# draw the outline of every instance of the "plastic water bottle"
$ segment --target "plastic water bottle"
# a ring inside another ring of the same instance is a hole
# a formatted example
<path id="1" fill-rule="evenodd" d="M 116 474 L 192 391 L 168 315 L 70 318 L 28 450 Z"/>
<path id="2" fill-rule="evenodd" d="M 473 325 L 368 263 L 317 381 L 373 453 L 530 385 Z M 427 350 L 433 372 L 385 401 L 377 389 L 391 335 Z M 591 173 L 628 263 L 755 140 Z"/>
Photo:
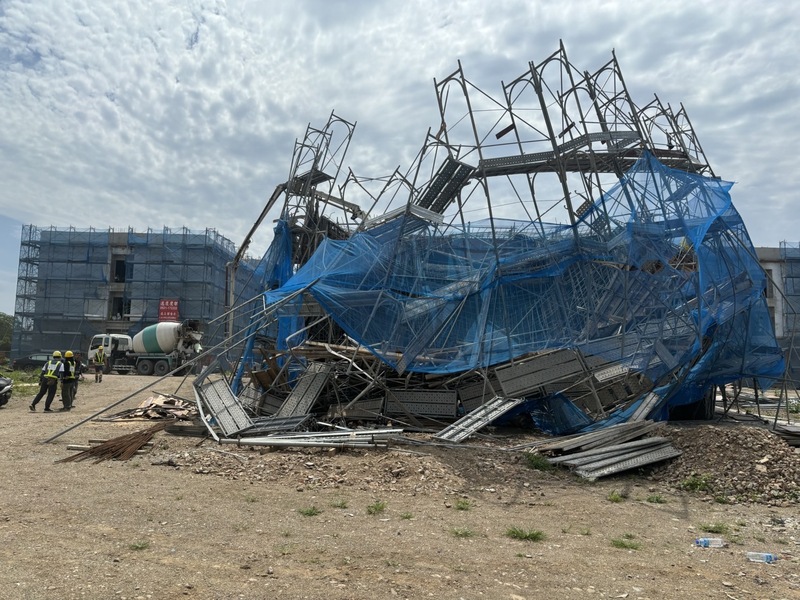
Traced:
<path id="1" fill-rule="evenodd" d="M 779 558 L 774 554 L 770 553 L 756 552 L 746 552 L 746 556 L 749 561 L 754 562 L 761 562 L 769 564 L 776 562 Z"/>
<path id="2" fill-rule="evenodd" d="M 720 548 L 725 546 L 724 540 L 720 538 L 707 538 L 697 538 L 695 541 L 695 545 L 699 547 L 708 548 Z"/>

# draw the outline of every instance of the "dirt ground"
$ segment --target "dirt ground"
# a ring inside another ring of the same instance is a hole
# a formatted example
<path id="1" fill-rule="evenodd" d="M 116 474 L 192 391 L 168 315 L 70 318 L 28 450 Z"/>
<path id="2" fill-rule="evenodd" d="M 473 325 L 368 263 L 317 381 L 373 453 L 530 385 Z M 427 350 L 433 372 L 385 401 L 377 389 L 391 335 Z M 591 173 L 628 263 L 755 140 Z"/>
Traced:
<path id="1" fill-rule="evenodd" d="M 800 513 L 797 502 L 720 503 L 707 494 L 685 491 L 651 471 L 587 483 L 562 470 L 546 472 L 530 469 L 521 454 L 498 449 L 529 441 L 526 433 L 503 431 L 471 441 L 456 449 L 409 443 L 369 451 L 256 450 L 159 432 L 151 451 L 127 461 L 56 462 L 75 453 L 66 447 L 150 428 L 150 421 L 89 421 L 48 443 L 41 443 L 156 379 L 108 374 L 100 385 L 88 380 L 80 385 L 73 412 L 32 413 L 27 409 L 35 389 L 16 388 L 11 403 L 0 411 L 2 491 L 0 495 L 0 598 L 39 599 L 287 598 L 330 599 L 422 598 L 469 599 L 611 598 L 648 599 L 720 598 L 731 599 L 800 599 Z M 170 377 L 112 409 L 109 414 L 132 408 L 155 391 L 192 398 L 189 383 Z M 747 562 L 745 551 L 770 551 L 781 557 L 772 565 Z M 694 539 L 702 535 L 727 539 L 726 548 L 696 549 Z M 538 541 L 516 539 L 508 534 L 512 530 L 543 535 Z"/>

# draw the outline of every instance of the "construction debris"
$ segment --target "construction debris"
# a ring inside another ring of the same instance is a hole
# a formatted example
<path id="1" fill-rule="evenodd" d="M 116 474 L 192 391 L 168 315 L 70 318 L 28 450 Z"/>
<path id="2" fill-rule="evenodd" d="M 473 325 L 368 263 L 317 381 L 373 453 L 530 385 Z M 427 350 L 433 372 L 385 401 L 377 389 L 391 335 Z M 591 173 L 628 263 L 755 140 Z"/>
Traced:
<path id="1" fill-rule="evenodd" d="M 136 407 L 105 417 L 99 420 L 149 420 L 160 419 L 183 420 L 193 420 L 198 416 L 197 408 L 194 402 L 171 395 L 156 394 L 149 397 Z"/>
<path id="2" fill-rule="evenodd" d="M 677 489 L 701 493 L 711 501 L 723 503 L 755 503 L 781 505 L 800 502 L 800 463 L 796 450 L 764 426 L 720 423 L 715 425 L 699 424 L 674 424 L 669 427 L 669 436 L 675 447 L 684 453 L 669 464 L 655 466 L 649 478 L 654 482 L 670 484 Z"/>
<path id="3" fill-rule="evenodd" d="M 516 420 L 558 436 L 602 429 L 622 430 L 619 424 L 714 416 L 714 388 L 722 381 L 756 380 L 765 385 L 784 374 L 784 356 L 775 339 L 763 290 L 766 282 L 741 219 L 730 199 L 731 184 L 715 177 L 686 113 L 656 99 L 643 106 L 634 104 L 615 56 L 595 72 L 572 65 L 564 47 L 502 86 L 497 99 L 468 80 L 461 67 L 435 85 L 440 117 L 435 136 L 429 131 L 414 165 L 383 178 L 364 178 L 342 168 L 356 126 L 333 113 L 323 128 L 310 127 L 295 146 L 287 181 L 278 183 L 262 214 L 283 202 L 270 247 L 261 262 L 264 294 L 251 302 L 230 300 L 226 360 L 214 360 L 193 383 L 200 418 L 213 438 L 225 443 L 323 443 L 317 438 L 278 440 L 282 431 L 310 431 L 321 418 L 349 429 L 368 420 L 378 429 L 390 423 L 408 430 L 436 430 L 439 442 L 462 442 L 487 425 Z M 631 447 L 579 471 L 593 477 L 677 455 L 674 447 Z M 238 311 L 245 311 L 250 325 L 242 332 L 231 329 Z"/>
<path id="4" fill-rule="evenodd" d="M 527 447 L 537 452 L 556 455 L 547 460 L 552 464 L 563 465 L 573 470 L 576 475 L 592 480 L 681 456 L 681 451 L 673 447 L 667 437 L 643 437 L 662 425 L 651 421 L 619 424 L 581 435 L 574 435 L 548 442 L 532 444 Z"/>
<path id="5" fill-rule="evenodd" d="M 413 165 L 383 177 L 360 177 L 342 166 L 356 126 L 333 113 L 322 128 L 308 127 L 303 139 L 296 142 L 287 180 L 277 184 L 254 229 L 272 208 L 282 205 L 271 245 L 258 267 L 263 292 L 255 298 L 235 298 L 235 261 L 230 266 L 225 343 L 198 357 L 206 366 L 193 383 L 198 422 L 222 445 L 313 448 L 383 447 L 402 431 L 430 432 L 437 445 L 461 443 L 488 426 L 511 424 L 558 437 L 530 447 L 589 480 L 681 456 L 681 449 L 653 431 L 661 421 L 714 418 L 716 390 L 721 384 L 747 381 L 766 388 L 786 374 L 783 352 L 775 338 L 765 297 L 766 279 L 729 192 L 733 184 L 715 176 L 683 107 L 676 111 L 658 98 L 637 106 L 625 83 L 616 56 L 595 71 L 575 67 L 562 44 L 558 51 L 502 85 L 497 99 L 468 80 L 461 67 L 434 85 L 441 119 L 427 135 Z M 161 416 L 167 401 L 141 407 L 125 418 Z M 234 331 L 234 322 L 249 322 L 247 329 Z"/>

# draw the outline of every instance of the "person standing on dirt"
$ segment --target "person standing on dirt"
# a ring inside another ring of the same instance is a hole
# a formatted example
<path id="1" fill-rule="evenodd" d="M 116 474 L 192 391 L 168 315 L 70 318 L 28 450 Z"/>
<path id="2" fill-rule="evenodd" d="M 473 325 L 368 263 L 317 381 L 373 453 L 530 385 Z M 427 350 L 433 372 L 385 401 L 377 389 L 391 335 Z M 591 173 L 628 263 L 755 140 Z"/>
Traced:
<path id="1" fill-rule="evenodd" d="M 75 395 L 75 390 L 77 386 L 77 366 L 72 351 L 69 350 L 64 353 L 62 376 L 62 400 L 63 406 L 62 411 L 67 411 L 71 410 Z"/>
<path id="2" fill-rule="evenodd" d="M 72 397 L 73 405 L 77 394 L 78 385 L 80 381 L 84 381 L 84 373 L 87 367 L 82 358 L 82 354 L 79 352 L 75 353 L 76 367 L 76 372 L 75 385 L 73 389 L 73 393 Z"/>
<path id="3" fill-rule="evenodd" d="M 97 347 L 96 352 L 94 356 L 95 382 L 97 383 L 102 382 L 102 377 L 106 359 L 105 353 L 102 345 Z"/>
<path id="4" fill-rule="evenodd" d="M 44 412 L 53 412 L 50 407 L 55 396 L 58 386 L 58 382 L 63 371 L 63 364 L 61 360 L 61 352 L 57 350 L 53 352 L 52 358 L 43 366 L 40 376 L 40 389 L 30 405 L 29 410 L 35 413 L 37 403 L 46 395 Z"/>

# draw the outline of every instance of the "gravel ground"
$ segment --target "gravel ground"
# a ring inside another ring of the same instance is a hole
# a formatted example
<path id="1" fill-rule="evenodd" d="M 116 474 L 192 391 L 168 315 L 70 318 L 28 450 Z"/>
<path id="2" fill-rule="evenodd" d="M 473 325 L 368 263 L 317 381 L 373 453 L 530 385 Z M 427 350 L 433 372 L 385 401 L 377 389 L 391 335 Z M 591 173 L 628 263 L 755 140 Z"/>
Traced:
<path id="1" fill-rule="evenodd" d="M 112 438 L 151 427 L 152 422 L 91 420 L 47 443 L 41 443 L 156 380 L 150 377 L 108 375 L 100 385 L 88 380 L 80 385 L 75 409 L 67 413 L 30 413 L 27 408 L 35 390 L 18 388 L 10 404 L 0 411 L 0 431 L 6 449 L 0 462 L 4 484 L 0 493 L 0 597 L 41 599 L 282 598 L 370 599 L 379 598 L 527 599 L 550 598 L 651 598 L 792 599 L 800 597 L 800 525 L 796 492 L 800 455 L 770 433 L 748 425 L 667 426 L 666 432 L 685 454 L 665 466 L 587 484 L 563 470 L 540 471 L 529 468 L 524 456 L 501 449 L 536 439 L 530 432 L 496 431 L 457 448 L 429 446 L 425 435 L 407 436 L 420 443 L 366 451 L 272 450 L 217 445 L 207 440 L 158 432 L 152 449 L 127 461 L 56 462 L 74 454 L 66 445 Z M 110 410 L 131 409 L 154 392 L 192 397 L 187 382 L 169 377 Z M 717 549 L 697 549 L 692 542 L 698 536 L 723 537 L 728 546 Z M 777 564 L 748 563 L 745 551 L 777 552 Z M 521 540 L 509 535 L 513 530 L 543 540 Z"/>

